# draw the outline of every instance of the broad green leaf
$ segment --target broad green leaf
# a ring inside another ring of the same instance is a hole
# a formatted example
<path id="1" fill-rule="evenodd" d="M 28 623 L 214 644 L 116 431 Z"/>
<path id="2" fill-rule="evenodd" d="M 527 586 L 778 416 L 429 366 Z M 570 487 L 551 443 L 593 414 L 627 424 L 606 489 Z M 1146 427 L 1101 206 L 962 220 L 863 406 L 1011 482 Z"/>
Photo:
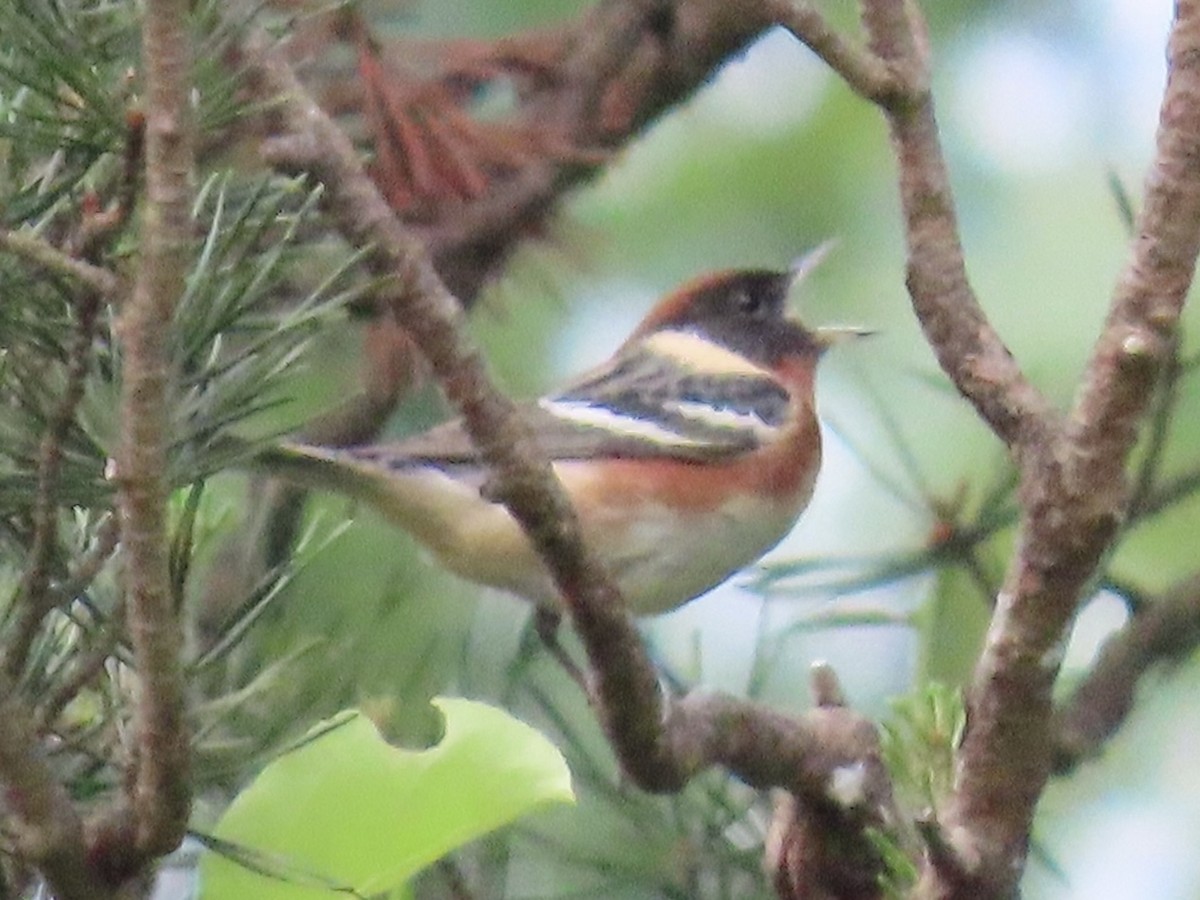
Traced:
<path id="1" fill-rule="evenodd" d="M 443 740 L 425 751 L 411 751 L 389 746 L 366 716 L 353 709 L 315 726 L 298 745 L 270 764 L 235 800 L 218 823 L 209 842 L 223 852 L 206 854 L 201 866 L 201 897 L 207 900 L 250 897 L 267 900 L 331 897 L 335 891 L 367 896 L 391 890 L 446 853 L 548 802 L 574 802 L 569 773 L 560 752 L 538 732 L 494 707 L 465 699 L 439 698 L 433 701 L 446 722 Z"/>

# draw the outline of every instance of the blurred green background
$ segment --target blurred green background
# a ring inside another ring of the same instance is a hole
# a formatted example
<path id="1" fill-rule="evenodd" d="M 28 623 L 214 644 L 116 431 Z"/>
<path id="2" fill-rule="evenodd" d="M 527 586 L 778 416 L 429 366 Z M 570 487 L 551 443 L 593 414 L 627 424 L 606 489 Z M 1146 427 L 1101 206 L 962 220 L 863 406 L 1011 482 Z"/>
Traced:
<path id="1" fill-rule="evenodd" d="M 785 33 L 771 33 L 621 154 L 598 181 L 569 197 L 551 234 L 523 250 L 473 313 L 473 326 L 501 386 L 530 397 L 608 354 L 659 294 L 699 271 L 728 266 L 782 266 L 828 238 L 837 246 L 795 298 L 809 323 L 855 323 L 881 330 L 881 337 L 833 352 L 823 365 L 818 393 L 826 427 L 826 463 L 810 510 L 770 561 L 872 560 L 922 550 L 940 518 L 979 508 L 1008 476 L 1003 450 L 940 376 L 907 303 L 894 171 L 883 121 Z M 1068 404 L 1126 254 L 1126 232 L 1110 182 L 1122 182 L 1136 202 L 1153 141 L 1170 4 L 1143 0 L 970 3 L 926 2 L 936 62 L 935 93 L 960 213 L 969 271 L 988 314 L 1034 381 L 1061 406 Z M 289 686 L 300 724 L 350 703 L 365 704 L 411 735 L 432 693 L 456 693 L 505 703 L 567 749 L 586 796 L 580 809 L 558 812 L 483 850 L 472 864 L 509 896 L 696 896 L 682 874 L 715 830 L 747 874 L 755 868 L 763 823 L 745 792 L 708 778 L 679 799 L 650 799 L 618 784 L 597 728 L 575 690 L 530 643 L 527 608 L 509 597 L 482 592 L 434 569 L 407 540 L 369 512 L 329 496 L 313 503 L 317 534 L 331 534 L 348 514 L 354 522 L 309 561 L 259 642 L 263 654 L 307 653 Z M 835 667 L 855 707 L 877 717 L 928 673 L 961 680 L 987 613 L 975 578 L 926 572 L 850 593 L 820 589 L 828 573 L 775 583 L 767 592 L 747 590 L 750 572 L 682 610 L 644 624 L 657 659 L 678 680 L 761 697 L 785 709 L 807 706 L 807 668 L 818 659 Z M 1100 760 L 1050 787 L 1036 825 L 1039 850 L 1025 881 L 1029 898 L 1200 897 L 1200 769 L 1194 763 L 1200 712 L 1190 700 L 1200 685 L 1200 671 L 1189 665 L 1166 679 L 1148 679 L 1137 712 Z M 429 0 L 402 8 L 376 1 L 371 14 L 393 33 L 492 36 L 569 17 L 588 4 L 563 0 Z M 1145 591 L 1156 591 L 1195 568 L 1198 506 L 1193 500 L 1133 532 L 1113 560 L 1113 574 Z M 304 407 L 317 410 L 355 384 L 356 335 L 349 325 L 322 340 Z M 1167 472 L 1194 468 L 1200 398 L 1194 378 L 1184 382 L 1167 453 Z M 1124 614 L 1120 602 L 1102 595 L 1082 614 L 1068 659 L 1067 682 Z M 980 552 L 983 582 L 1000 577 L 1011 535 L 1003 531 Z M 402 409 L 391 430 L 400 434 L 436 417 L 437 400 L 427 397 Z M 841 26 L 854 29 L 851 3 L 824 3 Z"/>

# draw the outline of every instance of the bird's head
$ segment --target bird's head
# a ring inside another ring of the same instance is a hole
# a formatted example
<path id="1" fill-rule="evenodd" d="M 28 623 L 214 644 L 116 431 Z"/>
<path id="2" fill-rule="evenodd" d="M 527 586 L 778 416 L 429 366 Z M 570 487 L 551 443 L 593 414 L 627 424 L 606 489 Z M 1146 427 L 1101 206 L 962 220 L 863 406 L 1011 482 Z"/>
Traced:
<path id="1" fill-rule="evenodd" d="M 754 365 L 774 370 L 789 360 L 808 360 L 812 365 L 833 344 L 872 333 L 858 328 L 809 328 L 788 314 L 787 303 L 789 293 L 809 268 L 799 266 L 787 271 L 757 270 L 729 270 L 702 276 L 685 284 L 660 301 L 642 321 L 630 338 L 630 342 L 649 339 L 659 334 L 682 334 L 701 339 L 740 356 Z"/>

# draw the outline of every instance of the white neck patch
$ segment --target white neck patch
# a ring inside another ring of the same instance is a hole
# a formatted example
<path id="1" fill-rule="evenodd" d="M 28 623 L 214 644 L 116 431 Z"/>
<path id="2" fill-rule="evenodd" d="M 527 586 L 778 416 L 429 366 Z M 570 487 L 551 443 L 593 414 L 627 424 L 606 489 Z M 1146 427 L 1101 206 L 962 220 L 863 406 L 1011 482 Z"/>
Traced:
<path id="1" fill-rule="evenodd" d="M 698 374 L 772 376 L 770 371 L 751 362 L 740 355 L 692 332 L 672 329 L 657 332 L 644 339 L 644 346 L 652 352 L 662 355 L 686 370 Z"/>

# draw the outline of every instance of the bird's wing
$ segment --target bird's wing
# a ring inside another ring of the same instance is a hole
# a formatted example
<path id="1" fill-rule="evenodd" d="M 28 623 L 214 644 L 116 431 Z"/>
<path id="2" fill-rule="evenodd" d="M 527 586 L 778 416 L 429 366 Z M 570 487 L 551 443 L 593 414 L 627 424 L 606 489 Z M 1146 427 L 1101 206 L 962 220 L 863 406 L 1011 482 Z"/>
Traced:
<path id="1" fill-rule="evenodd" d="M 709 461 L 727 459 L 758 448 L 785 425 L 791 413 L 788 390 L 766 371 L 725 373 L 705 370 L 689 372 L 671 358 L 631 345 L 613 359 L 557 393 L 527 406 L 523 410 L 543 452 L 552 460 L 607 458 L 668 458 L 686 461 Z M 422 464 L 452 467 L 479 463 L 480 457 L 461 422 L 456 420 L 411 438 L 387 444 L 349 448 L 342 452 L 360 462 L 394 468 Z"/>
<path id="2" fill-rule="evenodd" d="M 753 450 L 777 436 L 793 414 L 789 392 L 771 373 L 743 362 L 741 367 L 730 369 L 709 365 L 689 365 L 686 360 L 652 349 L 650 340 L 643 344 L 629 345 L 610 361 L 554 395 L 539 402 L 540 407 L 562 421 L 599 428 L 617 437 L 634 439 L 642 448 L 628 451 L 630 455 L 661 456 L 708 459 L 721 458 Z M 595 455 L 612 455 L 611 445 Z"/>

